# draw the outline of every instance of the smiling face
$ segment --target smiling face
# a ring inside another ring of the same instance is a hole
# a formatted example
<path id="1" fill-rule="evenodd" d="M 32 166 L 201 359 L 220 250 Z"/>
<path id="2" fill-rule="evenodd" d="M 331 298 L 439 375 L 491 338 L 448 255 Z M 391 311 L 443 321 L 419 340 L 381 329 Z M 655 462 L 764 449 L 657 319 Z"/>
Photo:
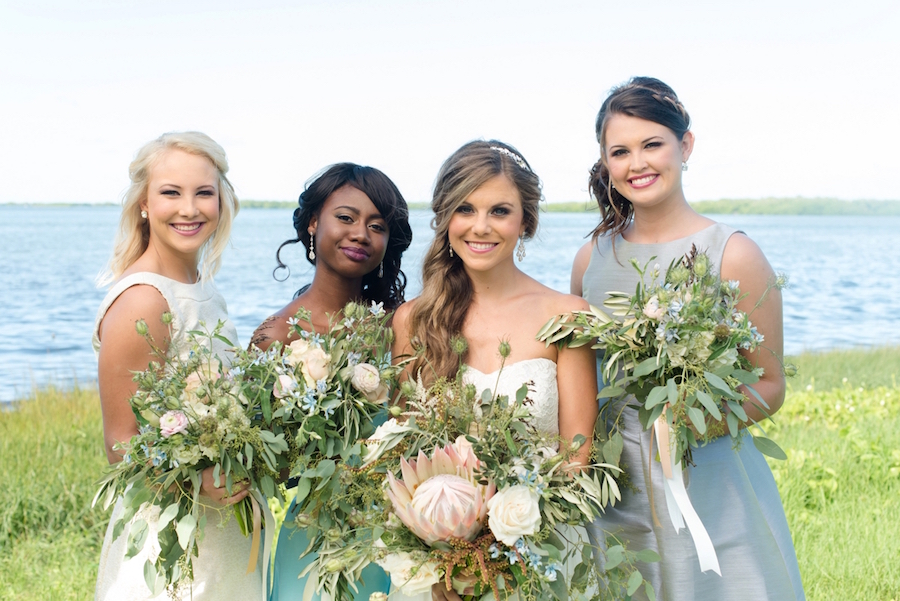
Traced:
<path id="1" fill-rule="evenodd" d="M 468 196 L 455 210 L 449 222 L 448 235 L 450 245 L 468 270 L 487 271 L 505 262 L 512 264 L 512 258 L 518 239 L 524 233 L 523 211 L 520 193 L 506 175 L 498 175 L 488 180 Z"/>
<path id="2" fill-rule="evenodd" d="M 146 198 L 141 204 L 141 209 L 147 211 L 150 236 L 148 247 L 162 257 L 173 257 L 196 265 L 201 248 L 213 234 L 218 224 L 220 206 L 217 169 L 207 158 L 175 149 L 171 149 L 164 152 L 152 169 L 149 177 Z"/>
<path id="3" fill-rule="evenodd" d="M 315 237 L 316 270 L 331 270 L 343 277 L 360 278 L 378 267 L 384 257 L 389 237 L 387 222 L 366 194 L 355 187 L 344 185 L 328 196 L 318 214 L 310 220 L 308 231 Z"/>
<path id="4" fill-rule="evenodd" d="M 687 131 L 680 141 L 673 131 L 664 125 L 655 122 L 621 114 L 611 115 L 605 126 L 603 155 L 607 161 L 611 182 L 617 191 L 630 201 L 637 210 L 663 205 L 672 202 L 685 202 L 682 186 L 682 163 L 689 159 L 693 145 L 693 134 Z"/>

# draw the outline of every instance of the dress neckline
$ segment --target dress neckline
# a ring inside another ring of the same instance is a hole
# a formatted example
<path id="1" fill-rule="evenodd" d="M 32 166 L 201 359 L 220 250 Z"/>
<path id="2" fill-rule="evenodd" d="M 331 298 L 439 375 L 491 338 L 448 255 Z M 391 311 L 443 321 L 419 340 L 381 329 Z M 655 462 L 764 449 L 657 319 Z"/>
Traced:
<path id="1" fill-rule="evenodd" d="M 495 375 L 503 369 L 504 370 L 510 369 L 516 366 L 533 362 L 544 361 L 551 364 L 555 367 L 557 365 L 555 361 L 545 357 L 537 357 L 535 358 L 525 359 L 504 365 L 503 367 L 488 373 L 486 373 L 470 365 L 466 365 L 466 368 L 483 376 L 491 376 Z"/>

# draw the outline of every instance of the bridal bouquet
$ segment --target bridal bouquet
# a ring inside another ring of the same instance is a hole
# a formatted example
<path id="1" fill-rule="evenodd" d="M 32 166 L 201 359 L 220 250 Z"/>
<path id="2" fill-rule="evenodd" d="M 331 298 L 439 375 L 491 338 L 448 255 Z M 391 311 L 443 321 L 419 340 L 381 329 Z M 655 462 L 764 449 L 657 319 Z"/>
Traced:
<path id="1" fill-rule="evenodd" d="M 366 516 L 375 505 L 376 497 L 363 495 L 352 486 L 354 473 L 361 464 L 361 441 L 374 433 L 376 425 L 387 417 L 385 404 L 399 368 L 391 365 L 389 353 L 394 334 L 388 325 L 389 317 L 380 304 L 364 305 L 349 302 L 325 333 L 312 333 L 303 329 L 301 323 L 310 321 L 310 313 L 303 309 L 290 321 L 292 342 L 283 348 L 277 342 L 269 349 L 275 354 L 255 370 L 274 374 L 272 417 L 290 433 L 299 453 L 292 464 L 291 476 L 297 479 L 296 505 L 299 511 L 294 526 L 304 529 L 310 542 L 305 553 L 317 553 L 316 559 L 299 575 L 308 575 L 306 597 L 324 589 L 335 598 L 351 598 L 362 571 L 368 564 L 372 541 L 371 530 L 366 530 Z"/>
<path id="2" fill-rule="evenodd" d="M 666 507 L 676 532 L 686 525 L 693 537 L 702 571 L 720 571 L 715 549 L 687 494 L 682 473 L 684 465 L 691 462 L 692 449 L 728 432 L 737 446 L 741 441 L 740 426 L 760 425 L 749 418 L 742 405 L 746 401 L 745 390 L 763 413 L 770 408 L 753 387 L 763 373 L 738 351 L 756 351 L 764 340 L 745 313 L 736 307 L 742 297 L 738 281 L 723 281 L 714 273 L 708 256 L 694 247 L 683 259 L 672 261 L 660 283 L 659 266 L 632 264 L 641 276 L 635 293 L 610 292 L 605 304 L 612 316 L 597 308 L 560 316 L 547 323 L 537 336 L 546 343 L 566 342 L 571 346 L 591 345 L 604 351 L 602 378 L 607 385 L 599 392 L 598 398 L 623 398 L 632 394 L 639 404 L 637 413 L 645 430 L 652 428 L 663 476 Z M 778 460 L 787 458 L 774 441 L 748 430 L 758 450 Z M 784 284 L 783 275 L 773 285 Z"/>
<path id="3" fill-rule="evenodd" d="M 573 443 L 538 431 L 532 426 L 528 385 L 521 386 L 513 400 L 486 390 L 480 393 L 463 381 L 464 366 L 454 380 L 440 379 L 430 386 L 406 381 L 401 389 L 406 409 L 392 408 L 392 413 L 406 421 L 388 420 L 365 443 L 358 464 L 345 467 L 341 500 L 358 509 L 333 537 L 336 541 L 323 565 L 335 581 L 352 579 L 358 560 L 375 561 L 390 573 L 393 585 L 408 596 L 429 592 L 432 585 L 442 581 L 471 599 L 504 599 L 518 589 L 522 598 L 549 597 L 564 599 L 597 584 L 596 565 L 584 532 L 571 528 L 598 517 L 606 506 L 621 498 L 616 478 L 622 471 L 614 464 L 594 462 L 578 471 L 568 465 L 582 444 L 591 444 L 581 437 Z"/>
<path id="4" fill-rule="evenodd" d="M 236 483 L 246 481 L 252 494 L 234 506 L 234 515 L 244 535 L 254 534 L 249 564 L 254 570 L 257 562 L 262 496 L 278 496 L 275 475 L 288 465 L 289 440 L 278 424 L 266 419 L 262 408 L 269 396 L 259 382 L 249 382 L 240 376 L 244 367 L 261 363 L 258 353 L 238 351 L 230 371 L 224 368 L 211 351 L 213 337 L 232 344 L 221 336 L 221 321 L 211 333 L 196 331 L 188 333 L 193 348 L 186 359 L 170 356 L 155 347 L 158 358 L 146 371 L 134 375 L 139 388 L 129 401 L 139 424 L 139 433 L 117 447 L 124 452 L 123 460 L 109 468 L 93 501 L 107 507 L 121 495 L 125 510 L 114 525 L 113 535 L 117 538 L 131 521 L 126 557 L 133 557 L 145 547 L 152 529 L 159 544 L 144 566 L 145 581 L 155 596 L 167 587 L 171 592 L 192 579 L 193 565 L 207 517 L 202 510 L 209 500 L 200 496 L 202 472 L 209 467 L 217 484 L 231 493 Z M 137 330 L 153 345 L 143 321 L 137 321 Z M 172 321 L 167 313 L 163 321 Z"/>
<path id="5" fill-rule="evenodd" d="M 631 394 L 640 401 L 639 417 L 646 430 L 663 420 L 671 426 L 673 455 L 683 463 L 690 461 L 692 449 L 728 431 L 737 444 L 740 438 L 739 427 L 753 424 L 741 405 L 746 399 L 740 388 L 753 396 L 752 400 L 764 413 L 770 408 L 753 387 L 762 374 L 762 368 L 754 368 L 738 350 L 757 351 L 764 338 L 751 323 L 749 315 L 736 307 L 742 297 L 738 281 L 721 281 L 710 265 L 709 257 L 695 247 L 681 260 L 673 261 L 659 283 L 659 266 L 632 264 L 642 277 L 634 295 L 611 291 L 605 304 L 612 315 L 597 308 L 561 316 L 545 324 L 538 337 L 548 343 L 566 340 L 571 347 L 589 344 L 604 351 L 602 375 L 607 386 L 600 391 L 599 398 L 616 398 Z M 785 459 L 783 451 L 770 439 L 750 432 L 756 447 L 763 453 L 778 459 Z M 783 284 L 783 275 L 774 285 Z"/>

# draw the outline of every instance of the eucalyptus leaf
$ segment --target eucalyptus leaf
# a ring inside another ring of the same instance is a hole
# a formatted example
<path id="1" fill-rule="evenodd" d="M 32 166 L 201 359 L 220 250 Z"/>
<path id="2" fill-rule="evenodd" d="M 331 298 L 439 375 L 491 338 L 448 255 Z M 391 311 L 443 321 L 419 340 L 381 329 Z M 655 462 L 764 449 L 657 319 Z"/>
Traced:
<path id="1" fill-rule="evenodd" d="M 191 538 L 195 531 L 197 525 L 195 517 L 189 514 L 180 519 L 176 527 L 176 533 L 178 537 L 178 541 L 181 548 L 187 551 Z"/>
<path id="2" fill-rule="evenodd" d="M 659 554 L 655 551 L 651 549 L 644 549 L 636 553 L 637 560 L 642 562 L 649 563 L 657 562 L 661 559 Z"/>
<path id="3" fill-rule="evenodd" d="M 729 432 L 732 438 L 737 438 L 739 429 L 739 423 L 738 419 L 733 412 L 729 412 L 726 417 L 726 421 L 729 429 Z"/>
<path id="4" fill-rule="evenodd" d="M 597 398 L 600 399 L 617 397 L 622 395 L 626 392 L 624 389 L 616 385 L 604 387 L 598 394 Z"/>
<path id="5" fill-rule="evenodd" d="M 787 457 L 784 451 L 773 441 L 771 439 L 760 436 L 753 436 L 753 441 L 756 448 L 762 453 L 774 459 L 781 460 L 786 460 Z"/>
<path id="6" fill-rule="evenodd" d="M 646 399 L 644 406 L 647 409 L 651 409 L 667 400 L 668 388 L 664 386 L 657 386 L 652 389 Z"/>
<path id="7" fill-rule="evenodd" d="M 633 571 L 630 576 L 627 582 L 626 592 L 630 596 L 634 594 L 643 582 L 642 574 L 638 571 Z"/>
<path id="8" fill-rule="evenodd" d="M 688 416 L 698 432 L 702 435 L 706 433 L 707 426 L 703 412 L 699 409 L 695 407 L 688 407 L 687 412 Z"/>
<path id="9" fill-rule="evenodd" d="M 647 375 L 653 372 L 661 366 L 657 358 L 655 356 L 643 361 L 634 368 L 633 375 L 638 377 Z"/>
<path id="10" fill-rule="evenodd" d="M 710 395 L 706 392 L 702 390 L 697 390 L 696 395 L 697 399 L 716 421 L 721 420 L 721 413 L 718 407 L 717 403 L 715 403 Z"/>
<path id="11" fill-rule="evenodd" d="M 667 402 L 674 405 L 678 400 L 678 390 L 677 385 L 674 378 L 669 378 L 666 384 Z"/>
<path id="12" fill-rule="evenodd" d="M 156 527 L 157 532 L 165 528 L 169 523 L 173 519 L 178 515 L 179 505 L 177 502 L 169 505 L 161 512 Z"/>
<path id="13" fill-rule="evenodd" d="M 733 414 L 742 422 L 747 422 L 748 418 L 746 413 L 740 403 L 728 399 L 727 403 Z"/>
<path id="14" fill-rule="evenodd" d="M 127 543 L 125 558 L 130 559 L 137 555 L 143 548 L 148 536 L 149 529 L 147 521 L 143 519 L 139 519 L 132 522 Z"/>
<path id="15" fill-rule="evenodd" d="M 612 570 L 622 563 L 624 559 L 623 547 L 620 544 L 609 548 L 606 553 L 605 567 L 606 571 Z"/>
<path id="16" fill-rule="evenodd" d="M 149 559 L 144 563 L 143 573 L 145 582 L 150 590 L 153 597 L 161 595 L 165 587 L 165 579 L 163 575 L 158 572 L 156 566 Z"/>

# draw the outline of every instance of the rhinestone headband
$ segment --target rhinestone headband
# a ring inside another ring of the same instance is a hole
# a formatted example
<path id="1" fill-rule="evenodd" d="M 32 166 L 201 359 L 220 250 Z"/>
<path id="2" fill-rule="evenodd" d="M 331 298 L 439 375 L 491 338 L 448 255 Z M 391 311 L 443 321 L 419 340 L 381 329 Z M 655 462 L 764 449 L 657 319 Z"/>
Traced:
<path id="1" fill-rule="evenodd" d="M 515 153 L 503 147 L 491 146 L 490 149 L 507 156 L 517 164 L 521 168 L 526 171 L 531 172 L 531 170 L 526 163 L 522 157 Z"/>

